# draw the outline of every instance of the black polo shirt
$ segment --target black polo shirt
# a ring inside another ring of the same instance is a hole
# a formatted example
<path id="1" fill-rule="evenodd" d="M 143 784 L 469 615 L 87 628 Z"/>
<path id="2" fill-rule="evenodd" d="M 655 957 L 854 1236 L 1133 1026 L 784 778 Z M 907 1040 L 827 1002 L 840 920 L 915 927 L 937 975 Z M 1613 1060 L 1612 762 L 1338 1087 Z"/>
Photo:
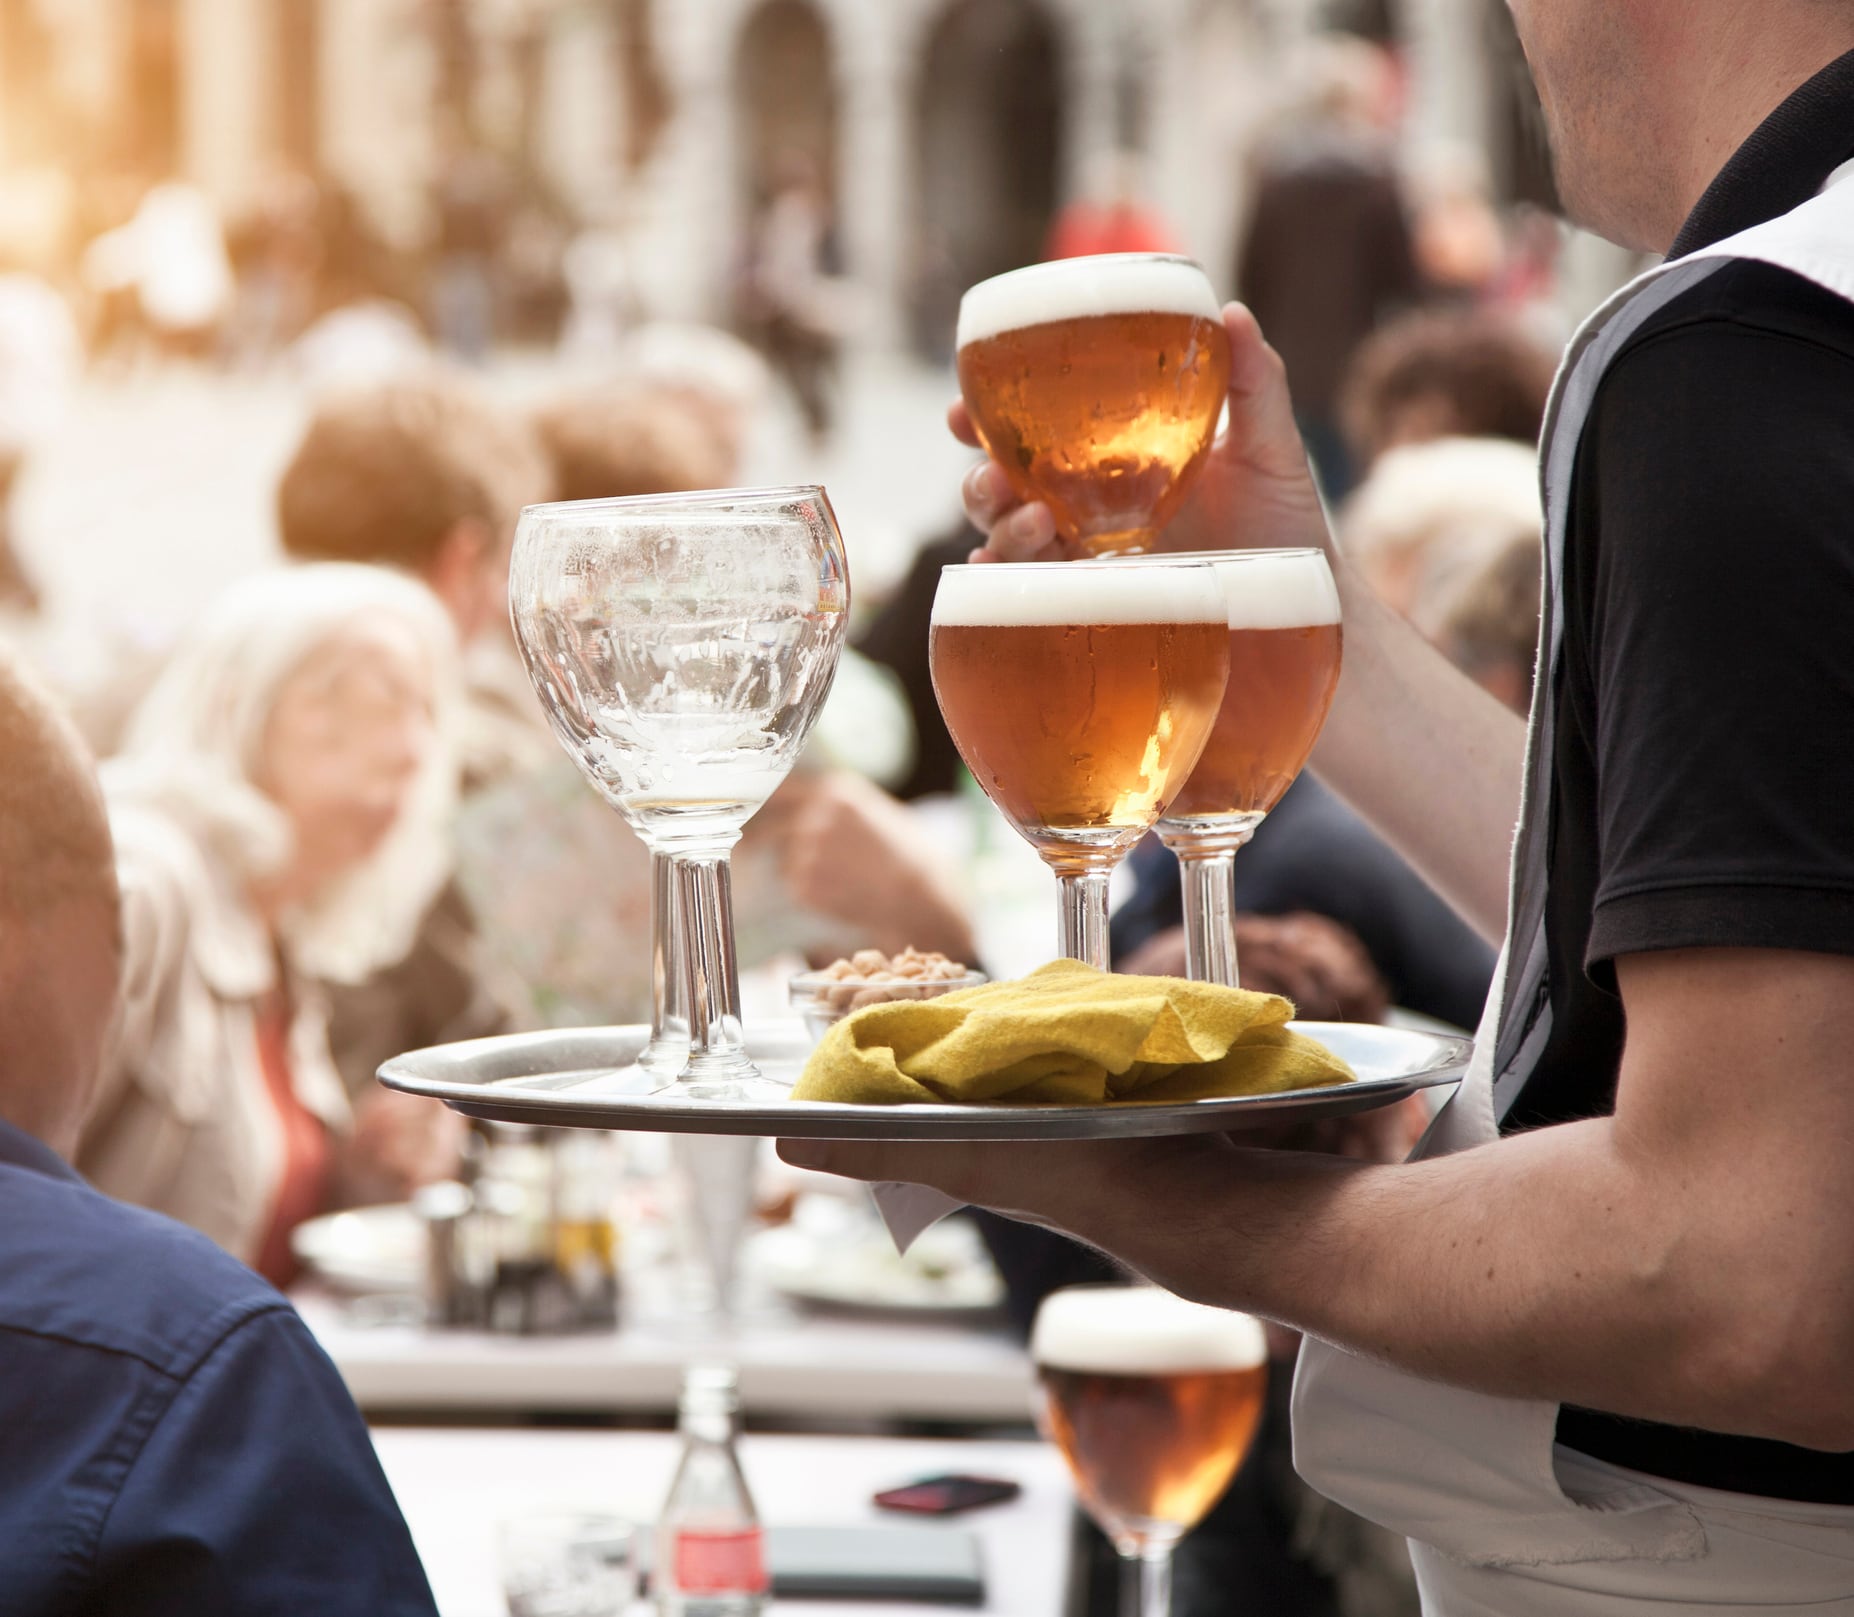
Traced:
<path id="1" fill-rule="evenodd" d="M 1747 262 L 1729 264 L 1671 302 L 1620 353 L 1602 382 L 1578 449 L 1567 514 L 1546 922 L 1552 1035 L 1503 1123 L 1511 1131 L 1611 1112 L 1625 1031 L 1613 960 L 1640 951 L 1714 945 L 1854 953 L 1854 306 L 1789 272 Z M 1762 124 L 1714 181 L 1677 238 L 1676 257 L 1791 211 L 1854 153 L 1854 53 L 1813 78 Z M 1565 1409 L 1557 1429 L 1563 1443 L 1616 1464 L 1698 1485 L 1799 1500 L 1854 1503 L 1854 1457 Z"/>

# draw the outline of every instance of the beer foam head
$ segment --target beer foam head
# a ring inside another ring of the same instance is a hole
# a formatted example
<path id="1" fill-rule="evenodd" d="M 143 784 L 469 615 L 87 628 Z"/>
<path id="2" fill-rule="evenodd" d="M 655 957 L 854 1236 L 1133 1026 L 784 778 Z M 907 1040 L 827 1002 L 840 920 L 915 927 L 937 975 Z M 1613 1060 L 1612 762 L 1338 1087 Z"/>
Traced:
<path id="1" fill-rule="evenodd" d="M 1050 1294 L 1040 1306 L 1033 1331 L 1032 1356 L 1039 1365 L 1083 1373 L 1141 1375 L 1251 1369 L 1265 1362 L 1266 1342 L 1259 1323 L 1248 1316 L 1191 1303 L 1155 1287 L 1075 1287 Z"/>
<path id="2" fill-rule="evenodd" d="M 1323 555 L 1316 551 L 1259 552 L 1212 563 L 1223 588 L 1231 629 L 1289 629 L 1339 623 L 1341 615 L 1336 585 Z"/>
<path id="3" fill-rule="evenodd" d="M 1092 256 L 1033 265 L 988 279 L 968 289 L 961 300 L 955 347 L 1026 327 L 1085 317 L 1146 312 L 1186 314 L 1219 321 L 1220 309 L 1204 269 L 1189 259 L 1163 256 L 1130 254 Z"/>
<path id="4" fill-rule="evenodd" d="M 942 570 L 930 620 L 935 627 L 1010 627 L 1174 623 L 1223 623 L 1228 611 L 1212 569 L 1164 565 L 1054 563 L 951 566 Z"/>

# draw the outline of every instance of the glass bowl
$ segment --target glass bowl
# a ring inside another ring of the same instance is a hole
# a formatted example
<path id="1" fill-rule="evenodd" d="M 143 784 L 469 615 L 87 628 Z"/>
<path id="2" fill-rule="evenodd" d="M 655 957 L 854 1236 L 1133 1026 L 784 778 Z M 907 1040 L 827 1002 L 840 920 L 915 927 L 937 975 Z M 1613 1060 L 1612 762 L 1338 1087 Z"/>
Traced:
<path id="1" fill-rule="evenodd" d="M 987 974 L 967 967 L 960 976 L 937 978 L 831 976 L 827 969 L 807 971 L 793 976 L 788 987 L 789 1002 L 799 1013 L 813 1039 L 821 1039 L 828 1029 L 853 1011 L 875 1003 L 928 1000 L 956 990 L 977 987 L 989 981 Z"/>

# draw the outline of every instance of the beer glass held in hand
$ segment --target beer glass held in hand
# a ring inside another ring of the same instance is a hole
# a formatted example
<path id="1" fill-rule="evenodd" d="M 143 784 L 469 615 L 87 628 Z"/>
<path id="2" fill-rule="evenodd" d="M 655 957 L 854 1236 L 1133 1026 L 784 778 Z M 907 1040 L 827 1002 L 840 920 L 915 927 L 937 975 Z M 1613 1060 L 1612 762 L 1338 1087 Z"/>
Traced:
<path id="1" fill-rule="evenodd" d="M 518 644 L 548 719 L 568 754 L 653 851 L 673 861 L 676 937 L 657 906 L 657 955 L 675 953 L 686 984 L 690 1022 L 686 1060 L 670 1087 L 695 1100 L 766 1100 L 780 1093 L 748 1060 L 742 1040 L 728 858 L 743 826 L 790 771 L 830 688 L 842 647 L 849 605 L 846 562 L 834 515 L 822 488 L 680 494 L 535 506 L 522 513 L 511 566 L 510 603 Z"/>
<path id="2" fill-rule="evenodd" d="M 1253 1442 L 1260 1421 L 1267 1377 L 1265 1340 L 1260 1325 L 1247 1316 L 1192 1304 L 1156 1288 L 1095 1286 L 1056 1291 L 1043 1300 L 1035 1322 L 1031 1344 L 1043 1397 L 1043 1426 L 1073 1473 L 1081 1504 L 1118 1549 L 1127 1572 L 1121 1617 L 1166 1617 L 1170 1609 L 1170 1558 L 1175 1545 L 1221 1497 Z"/>
<path id="3" fill-rule="evenodd" d="M 984 792 L 1058 875 L 1061 903 L 1061 954 L 1107 970 L 1107 881 L 1114 866 L 1152 826 L 1196 767 L 1222 699 L 1228 663 L 1228 621 L 1214 575 L 1206 565 L 1122 561 L 948 567 L 941 573 L 930 629 L 930 665 L 936 696 L 958 750 Z"/>
<path id="4" fill-rule="evenodd" d="M 964 293 L 958 321 L 957 367 L 961 390 L 980 438 L 1021 499 L 1047 502 L 1061 537 L 1093 555 L 1148 550 L 1204 463 L 1229 383 L 1230 353 L 1217 299 L 1201 266 L 1180 257 L 1129 254 L 1080 258 L 1030 266 L 980 283 Z"/>
<path id="5" fill-rule="evenodd" d="M 1159 836 L 1180 861 L 1188 974 L 1194 979 L 1238 987 L 1233 884 L 1234 857 L 1295 780 L 1312 752 L 1335 694 L 1341 669 L 1342 635 L 1338 592 L 1324 555 L 1315 549 L 1201 553 L 1189 560 L 1210 565 L 1220 584 L 1229 622 L 1229 678 L 1218 717 L 1200 762 L 1157 826 Z"/>

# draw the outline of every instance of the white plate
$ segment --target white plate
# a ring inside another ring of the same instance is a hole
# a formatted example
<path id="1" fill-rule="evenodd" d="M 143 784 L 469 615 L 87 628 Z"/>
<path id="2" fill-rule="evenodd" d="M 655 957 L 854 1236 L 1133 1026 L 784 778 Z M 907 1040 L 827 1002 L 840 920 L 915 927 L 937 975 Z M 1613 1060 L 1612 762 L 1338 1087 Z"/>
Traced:
<path id="1" fill-rule="evenodd" d="M 303 1266 L 318 1278 L 342 1290 L 364 1293 L 417 1293 L 423 1284 L 427 1245 L 424 1226 L 408 1205 L 391 1204 L 340 1211 L 305 1221 L 292 1232 L 292 1248 Z"/>
<path id="2" fill-rule="evenodd" d="M 753 1236 L 746 1257 L 747 1264 L 779 1294 L 804 1305 L 831 1310 L 959 1319 L 992 1313 L 1005 1302 L 1005 1286 L 971 1224 L 952 1220 L 924 1232 L 904 1256 L 896 1252 L 892 1238 L 879 1227 L 828 1240 L 788 1225 Z"/>

